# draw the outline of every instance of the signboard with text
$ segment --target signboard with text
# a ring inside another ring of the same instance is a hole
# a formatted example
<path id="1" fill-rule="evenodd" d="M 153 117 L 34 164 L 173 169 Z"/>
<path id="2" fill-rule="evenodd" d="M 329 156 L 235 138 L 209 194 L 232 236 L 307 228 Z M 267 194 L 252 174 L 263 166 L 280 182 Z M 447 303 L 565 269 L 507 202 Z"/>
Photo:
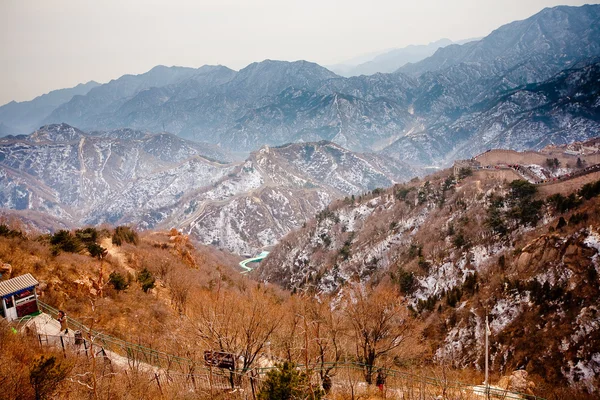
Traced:
<path id="1" fill-rule="evenodd" d="M 206 364 L 210 366 L 232 370 L 236 369 L 235 368 L 235 358 L 233 354 L 224 352 L 219 352 L 207 350 L 204 353 L 204 359 Z"/>

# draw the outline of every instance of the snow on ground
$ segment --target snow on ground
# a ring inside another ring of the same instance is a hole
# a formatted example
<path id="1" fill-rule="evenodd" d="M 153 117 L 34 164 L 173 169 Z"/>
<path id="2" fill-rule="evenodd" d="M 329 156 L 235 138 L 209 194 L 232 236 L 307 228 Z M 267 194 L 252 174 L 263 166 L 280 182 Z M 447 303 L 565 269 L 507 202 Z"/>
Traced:
<path id="1" fill-rule="evenodd" d="M 586 239 L 582 242 L 587 246 L 596 250 L 598 252 L 591 258 L 592 262 L 595 267 L 597 272 L 600 274 L 600 264 L 599 260 L 600 250 L 600 233 L 590 230 L 588 235 Z"/>
<path id="2" fill-rule="evenodd" d="M 526 165 L 527 168 L 537 177 L 541 180 L 543 180 L 547 178 L 544 168 L 536 164 L 532 164 L 530 165 Z"/>
<path id="3" fill-rule="evenodd" d="M 571 385 L 584 384 L 589 392 L 593 393 L 597 390 L 592 383 L 600 374 L 600 353 L 594 353 L 589 361 L 579 360 L 576 364 L 572 361 L 568 361 L 568 368 L 562 367 L 561 371 L 571 384 Z"/>
<path id="4" fill-rule="evenodd" d="M 553 177 L 558 177 L 569 174 L 572 172 L 572 169 L 566 168 L 560 167 L 562 168 L 557 168 L 557 169 L 551 172 Z"/>
<path id="5" fill-rule="evenodd" d="M 571 342 L 577 343 L 583 340 L 594 332 L 600 330 L 600 313 L 597 307 L 593 306 L 582 308 L 580 312 L 577 317 L 575 325 L 577 328 L 571 337 Z"/>
<path id="6" fill-rule="evenodd" d="M 491 318 L 491 322 L 489 323 L 492 333 L 497 333 L 501 331 L 513 321 L 522 313 L 524 306 L 528 304 L 529 300 L 529 294 L 525 295 L 516 295 L 498 300 L 495 304 L 490 313 Z"/>

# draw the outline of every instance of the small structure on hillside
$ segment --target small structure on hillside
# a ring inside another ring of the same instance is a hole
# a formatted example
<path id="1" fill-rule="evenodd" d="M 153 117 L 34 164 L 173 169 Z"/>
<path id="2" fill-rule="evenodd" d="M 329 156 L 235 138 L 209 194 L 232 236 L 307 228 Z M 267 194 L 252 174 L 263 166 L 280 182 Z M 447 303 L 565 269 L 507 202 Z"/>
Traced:
<path id="1" fill-rule="evenodd" d="M 466 160 L 456 160 L 454 163 L 453 169 L 454 175 L 458 178 L 461 171 L 461 170 L 465 169 L 469 169 L 473 170 L 478 169 L 482 166 L 480 162 L 473 159 L 468 159 Z"/>
<path id="2" fill-rule="evenodd" d="M 1 316 L 10 321 L 38 312 L 37 296 L 36 291 L 36 286 L 40 284 L 30 273 L 23 275 L 0 282 L 0 300 L 2 304 L 0 311 Z"/>

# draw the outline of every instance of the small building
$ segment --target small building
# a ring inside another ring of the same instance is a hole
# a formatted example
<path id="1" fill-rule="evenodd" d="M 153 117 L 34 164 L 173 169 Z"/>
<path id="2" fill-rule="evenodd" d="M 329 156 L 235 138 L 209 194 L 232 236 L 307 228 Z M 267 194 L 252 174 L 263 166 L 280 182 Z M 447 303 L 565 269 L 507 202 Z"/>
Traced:
<path id="1" fill-rule="evenodd" d="M 30 273 L 23 275 L 0 282 L 0 300 L 2 304 L 0 311 L 1 316 L 10 321 L 38 312 L 37 296 L 36 291 L 36 286 L 40 284 Z"/>

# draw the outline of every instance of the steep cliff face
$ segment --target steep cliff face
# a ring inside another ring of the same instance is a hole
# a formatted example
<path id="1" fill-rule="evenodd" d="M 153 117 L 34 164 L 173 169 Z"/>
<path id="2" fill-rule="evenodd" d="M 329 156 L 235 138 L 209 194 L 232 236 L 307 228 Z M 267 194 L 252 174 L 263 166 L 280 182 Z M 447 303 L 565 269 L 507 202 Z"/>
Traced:
<path id="1" fill-rule="evenodd" d="M 302 228 L 284 237 L 256 272 L 260 279 L 278 283 L 292 290 L 306 290 L 324 293 L 343 293 L 345 283 L 351 281 L 372 282 L 393 281 L 408 298 L 415 316 L 424 321 L 424 329 L 412 333 L 423 337 L 429 348 L 422 356 L 438 363 L 483 368 L 484 316 L 490 317 L 492 370 L 503 372 L 522 367 L 553 382 L 567 382 L 591 391 L 598 387 L 600 323 L 596 298 L 599 294 L 600 254 L 600 199 L 581 191 L 570 197 L 547 197 L 543 193 L 553 192 L 552 185 L 538 188 L 502 171 L 484 170 L 457 182 L 447 171 L 422 180 L 334 203 Z M 600 193 L 600 185 L 596 184 L 594 194 Z"/>

